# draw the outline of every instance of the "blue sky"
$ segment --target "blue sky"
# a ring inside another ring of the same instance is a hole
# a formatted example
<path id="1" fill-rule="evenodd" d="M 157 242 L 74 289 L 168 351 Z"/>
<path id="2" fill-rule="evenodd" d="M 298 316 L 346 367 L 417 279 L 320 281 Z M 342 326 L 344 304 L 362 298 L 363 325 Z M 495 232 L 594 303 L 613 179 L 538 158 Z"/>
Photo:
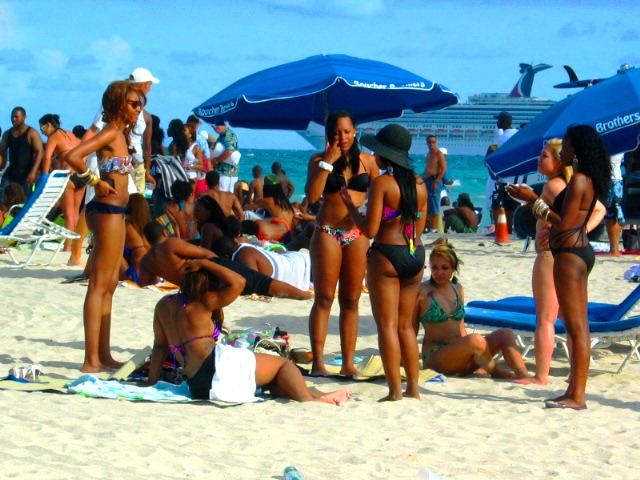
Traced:
<path id="1" fill-rule="evenodd" d="M 539 73 L 533 87 L 533 96 L 558 100 L 574 90 L 555 90 L 552 85 L 568 80 L 561 65 L 571 64 L 580 77 L 608 77 L 624 62 L 640 67 L 640 1 L 538 1 L 484 0 L 474 1 L 402 0 L 191 0 L 186 2 L 164 1 L 0 0 L 0 128 L 10 128 L 10 109 L 19 104 L 27 109 L 28 123 L 34 127 L 44 113 L 59 113 L 64 127 L 70 129 L 77 124 L 89 125 L 100 103 L 101 95 L 110 81 L 125 78 L 136 66 L 150 69 L 160 80 L 149 95 L 148 111 L 158 115 L 164 128 L 172 118 L 186 119 L 192 108 L 243 76 L 265 68 L 319 54 L 344 54 L 391 63 L 443 84 L 460 95 L 463 101 L 471 94 L 486 92 L 509 92 L 518 78 L 518 63 L 549 63 L 555 68 Z M 241 148 L 312 148 L 293 132 L 237 130 Z"/>

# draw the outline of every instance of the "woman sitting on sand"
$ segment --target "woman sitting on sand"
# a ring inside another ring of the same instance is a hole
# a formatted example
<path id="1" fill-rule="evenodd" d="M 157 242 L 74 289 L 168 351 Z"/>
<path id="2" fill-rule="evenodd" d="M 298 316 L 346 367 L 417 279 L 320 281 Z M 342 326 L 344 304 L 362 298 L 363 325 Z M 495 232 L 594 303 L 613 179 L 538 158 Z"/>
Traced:
<path id="1" fill-rule="evenodd" d="M 128 203 L 128 211 L 125 217 L 125 225 L 126 223 L 124 254 L 120 277 L 122 280 L 129 279 L 139 284 L 140 263 L 142 258 L 150 248 L 150 245 L 143 233 L 144 228 L 151 220 L 151 215 L 149 205 L 146 199 L 142 194 L 135 193 L 130 195 Z"/>
<path id="2" fill-rule="evenodd" d="M 232 235 L 228 226 L 226 218 L 223 211 L 217 201 L 207 195 L 202 195 L 196 201 L 194 207 L 194 217 L 200 238 L 200 246 L 210 250 L 214 241 L 224 235 Z"/>
<path id="3" fill-rule="evenodd" d="M 129 134 L 146 102 L 144 94 L 130 81 L 116 81 L 109 85 L 102 97 L 103 115 L 106 125 L 99 133 L 70 150 L 63 159 L 77 172 L 80 179 L 87 185 L 95 187 L 96 196 L 85 208 L 89 228 L 93 231 L 93 249 L 90 259 L 91 274 L 84 306 L 85 358 L 81 371 L 91 373 L 122 366 L 112 356 L 110 349 L 110 337 L 112 302 L 113 295 L 118 283 L 118 274 L 121 263 L 125 237 L 125 216 L 128 199 L 128 184 L 130 173 L 135 169 L 133 150 L 129 148 Z M 88 169 L 82 159 L 93 151 L 97 152 L 100 176 Z"/>
<path id="4" fill-rule="evenodd" d="M 269 215 L 263 220 L 257 219 L 247 220 L 243 222 L 243 232 L 249 234 L 257 236 L 259 240 L 281 241 L 284 243 L 288 242 L 292 237 L 291 231 L 298 224 L 299 219 L 295 214 L 295 210 L 283 191 L 280 179 L 276 174 L 270 174 L 264 178 L 263 197 L 255 202 L 246 206 L 245 210 L 250 211 L 260 209 L 265 210 Z M 253 226 L 250 222 L 254 222 Z"/>
<path id="5" fill-rule="evenodd" d="M 216 344 L 220 327 L 212 322 L 212 314 L 233 302 L 244 288 L 245 280 L 235 272 L 205 260 L 190 260 L 179 293 L 165 297 L 156 306 L 153 323 L 154 341 L 148 380 L 149 385 L 157 384 L 165 359 L 169 353 L 173 353 L 175 363 L 181 367 L 194 399 L 217 399 L 231 401 L 249 401 L 253 399 L 256 387 L 263 387 L 274 396 L 292 399 L 300 402 L 313 401 L 341 405 L 348 400 L 349 392 L 345 389 L 325 394 L 309 390 L 298 368 L 290 361 L 279 356 L 255 353 L 250 350 Z M 215 291 L 210 291 L 214 278 L 217 284 Z M 229 390 L 234 392 L 230 397 Z"/>
<path id="6" fill-rule="evenodd" d="M 456 206 L 450 209 L 444 210 L 444 231 L 448 232 L 450 229 L 457 233 L 475 233 L 478 228 L 478 217 L 473 204 L 468 193 L 461 193 L 458 197 Z"/>
<path id="7" fill-rule="evenodd" d="M 496 378 L 525 378 L 529 377 L 511 329 L 499 329 L 485 336 L 476 333 L 467 334 L 464 323 L 464 291 L 454 275 L 459 269 L 460 262 L 452 246 L 447 243 L 433 248 L 429 258 L 431 273 L 430 279 L 421 284 L 413 317 L 413 327 L 417 336 L 420 323 L 424 326 L 425 334 L 422 345 L 422 354 L 423 368 L 430 368 L 444 374 L 453 375 L 469 375 L 481 369 Z M 513 373 L 498 367 L 493 357 L 498 353 L 502 354 Z"/>
<path id="8" fill-rule="evenodd" d="M 194 196 L 194 190 L 195 184 L 191 181 L 176 180 L 171 187 L 171 192 L 173 200 L 165 204 L 165 212 L 170 220 L 173 227 L 176 237 L 186 240 L 197 238 L 198 232 L 194 216 L 195 205 Z"/>

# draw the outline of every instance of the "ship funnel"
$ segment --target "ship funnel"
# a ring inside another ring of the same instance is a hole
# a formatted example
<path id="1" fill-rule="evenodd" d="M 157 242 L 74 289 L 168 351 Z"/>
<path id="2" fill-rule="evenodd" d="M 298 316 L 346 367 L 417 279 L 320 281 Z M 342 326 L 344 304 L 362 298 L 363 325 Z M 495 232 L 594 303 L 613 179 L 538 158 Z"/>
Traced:
<path id="1" fill-rule="evenodd" d="M 545 69 L 551 68 L 551 65 L 545 64 L 540 64 L 536 65 L 521 63 L 520 66 L 520 70 L 521 76 L 509 95 L 509 97 L 516 98 L 530 98 L 533 81 L 535 74 Z"/>

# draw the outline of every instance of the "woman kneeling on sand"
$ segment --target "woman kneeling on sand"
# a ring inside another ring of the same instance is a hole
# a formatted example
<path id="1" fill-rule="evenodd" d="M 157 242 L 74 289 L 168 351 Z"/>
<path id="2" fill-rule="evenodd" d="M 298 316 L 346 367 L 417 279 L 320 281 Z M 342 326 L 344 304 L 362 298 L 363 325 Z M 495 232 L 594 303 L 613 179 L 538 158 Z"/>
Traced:
<path id="1" fill-rule="evenodd" d="M 190 260 L 179 293 L 165 297 L 156 306 L 154 317 L 154 343 L 148 380 L 151 386 L 158 381 L 164 360 L 171 351 L 174 356 L 174 361 L 181 366 L 194 399 L 210 399 L 233 400 L 220 393 L 232 391 L 247 399 L 252 399 L 256 387 L 263 387 L 275 396 L 301 401 L 315 401 L 340 405 L 348 400 L 349 392 L 345 389 L 325 394 L 312 391 L 307 388 L 300 372 L 292 362 L 281 357 L 258 353 L 225 345 L 217 345 L 216 340 L 220 332 L 219 325 L 212 323 L 212 314 L 233 302 L 242 291 L 245 284 L 244 278 L 232 271 L 211 262 Z"/>
<path id="2" fill-rule="evenodd" d="M 528 378 L 529 376 L 511 330 L 507 329 L 500 329 L 486 336 L 478 334 L 467 334 L 464 323 L 464 292 L 454 275 L 458 271 L 460 262 L 452 246 L 447 243 L 434 247 L 429 258 L 432 278 L 421 284 L 413 319 L 414 328 L 417 336 L 420 322 L 425 327 L 425 334 L 422 346 L 422 354 L 423 368 L 429 368 L 448 375 L 469 375 L 481 369 L 498 378 Z M 498 353 L 502 353 L 505 360 L 514 373 L 499 368 L 493 358 Z"/>

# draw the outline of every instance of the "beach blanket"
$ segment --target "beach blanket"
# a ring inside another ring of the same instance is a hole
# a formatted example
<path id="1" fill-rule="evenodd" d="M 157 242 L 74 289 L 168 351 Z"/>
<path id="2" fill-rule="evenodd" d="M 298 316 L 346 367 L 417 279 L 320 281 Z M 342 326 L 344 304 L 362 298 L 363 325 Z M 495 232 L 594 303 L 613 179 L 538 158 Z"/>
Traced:
<path id="1" fill-rule="evenodd" d="M 171 187 L 176 180 L 189 181 L 188 175 L 181 162 L 179 157 L 159 155 L 152 155 L 152 164 L 155 169 L 156 174 L 154 176 L 158 183 L 158 187 L 162 187 L 165 198 L 172 200 Z"/>
<path id="2" fill-rule="evenodd" d="M 371 381 L 380 379 L 384 379 L 384 369 L 380 355 L 372 355 L 363 357 L 356 357 L 356 361 L 361 360 L 354 364 L 361 374 L 353 376 L 340 375 L 341 361 L 337 361 L 337 357 L 325 360 L 325 366 L 330 374 L 327 378 L 333 378 L 363 381 Z M 430 369 L 422 369 L 419 374 L 419 380 L 422 382 L 444 382 L 445 378 L 442 374 Z M 302 373 L 307 376 L 316 377 L 316 375 L 310 375 L 311 363 L 306 364 L 296 364 Z M 403 379 L 407 379 L 403 367 L 400 371 Z"/>
<path id="3" fill-rule="evenodd" d="M 172 293 L 179 291 L 179 287 L 171 282 L 166 281 L 162 281 L 154 284 L 141 287 L 133 281 L 129 280 L 123 280 L 119 282 L 120 286 L 131 289 L 138 290 L 142 290 L 144 289 L 153 291 L 159 293 L 167 294 Z"/>

